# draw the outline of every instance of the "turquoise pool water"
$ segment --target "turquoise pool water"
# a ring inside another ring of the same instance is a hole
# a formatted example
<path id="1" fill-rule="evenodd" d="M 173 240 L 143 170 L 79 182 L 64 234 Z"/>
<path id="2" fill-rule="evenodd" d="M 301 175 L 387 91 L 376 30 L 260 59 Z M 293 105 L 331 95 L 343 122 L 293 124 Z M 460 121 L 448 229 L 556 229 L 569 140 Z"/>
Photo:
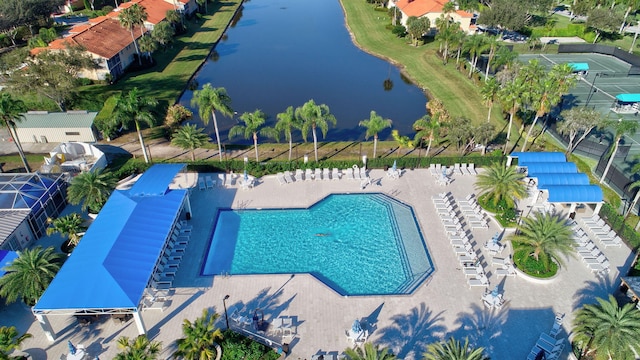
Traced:
<path id="1" fill-rule="evenodd" d="M 342 295 L 371 295 L 406 294 L 411 292 L 433 272 L 433 265 L 411 207 L 385 195 L 377 194 L 332 194 L 307 209 L 236 210 L 223 209 L 218 212 L 207 256 L 202 271 L 202 275 L 235 274 L 280 274 L 311 273 Z"/>

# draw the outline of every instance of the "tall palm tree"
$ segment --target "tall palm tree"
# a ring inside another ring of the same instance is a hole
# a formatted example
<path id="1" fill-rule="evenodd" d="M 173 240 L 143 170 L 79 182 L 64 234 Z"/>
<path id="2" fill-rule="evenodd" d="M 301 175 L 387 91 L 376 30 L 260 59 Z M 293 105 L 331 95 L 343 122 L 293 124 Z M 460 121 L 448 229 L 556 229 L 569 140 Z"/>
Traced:
<path id="1" fill-rule="evenodd" d="M 288 158 L 291 162 L 292 154 L 292 141 L 293 137 L 292 135 L 293 129 L 300 129 L 301 125 L 299 119 L 296 118 L 293 107 L 289 106 L 285 111 L 277 115 L 277 121 L 274 127 L 279 132 L 284 133 L 285 139 L 289 141 L 289 156 Z"/>
<path id="2" fill-rule="evenodd" d="M 361 120 L 358 125 L 366 128 L 365 139 L 366 137 L 367 141 L 372 135 L 374 139 L 373 158 L 376 158 L 378 135 L 378 133 L 392 126 L 392 120 L 383 118 L 376 113 L 373 109 L 370 113 L 370 119 Z"/>
<path id="3" fill-rule="evenodd" d="M 586 304 L 576 311 L 573 325 L 574 343 L 582 345 L 583 354 L 592 354 L 596 360 L 610 360 L 615 359 L 626 360 L 635 358 L 634 353 L 640 352 L 640 311 L 636 309 L 634 303 L 626 303 L 621 308 L 613 295 L 609 295 L 608 301 L 601 298 L 596 299 L 599 304 Z"/>
<path id="4" fill-rule="evenodd" d="M 73 245 L 77 245 L 82 236 L 78 234 L 86 231 L 86 227 L 83 225 L 84 221 L 78 213 L 73 213 L 71 214 L 53 219 L 48 219 L 50 226 L 46 230 L 46 234 L 50 236 L 55 233 L 59 233 L 62 237 L 68 237 L 69 243 Z"/>
<path id="5" fill-rule="evenodd" d="M 134 123 L 146 164 L 150 161 L 144 142 L 140 126 L 140 122 L 145 122 L 149 127 L 154 126 L 155 122 L 153 111 L 158 102 L 150 97 L 141 96 L 137 87 L 135 87 L 126 94 L 121 94 L 117 97 L 113 114 L 115 119 L 124 129 L 128 129 L 132 121 Z"/>
<path id="6" fill-rule="evenodd" d="M 8 327 L 3 325 L 0 329 L 0 359 L 13 359 L 8 355 L 15 350 L 19 350 L 23 342 L 27 339 L 32 337 L 32 334 L 26 333 L 20 335 L 16 327 L 12 326 Z M 18 360 L 18 357 L 14 358 Z"/>
<path id="7" fill-rule="evenodd" d="M 148 59 L 151 60 L 152 58 L 152 54 L 158 47 L 158 43 L 155 39 L 150 36 L 143 36 L 139 39 L 139 43 L 140 51 L 141 51 L 145 54 Z"/>
<path id="8" fill-rule="evenodd" d="M 619 121 L 614 121 L 607 124 L 613 126 L 615 132 L 614 141 L 614 147 L 610 157 L 600 180 L 601 185 L 605 181 L 606 177 L 611 166 L 615 156 L 618 150 L 621 139 L 626 135 L 630 135 L 635 134 L 638 128 L 638 123 L 634 120 L 624 120 L 620 119 Z"/>
<path id="9" fill-rule="evenodd" d="M 448 341 L 429 344 L 427 350 L 424 354 L 423 360 L 483 360 L 488 359 L 484 354 L 484 347 L 474 348 L 470 346 L 468 338 L 465 338 L 464 344 L 452 337 Z"/>
<path id="10" fill-rule="evenodd" d="M 64 254 L 56 253 L 53 247 L 49 247 L 44 250 L 40 245 L 34 248 L 18 251 L 18 257 L 9 265 L 4 268 L 6 272 L 4 276 L 0 277 L 0 296 L 4 297 L 7 303 L 12 303 L 21 298 L 26 305 L 34 305 L 44 292 L 59 270 L 65 258 Z"/>
<path id="11" fill-rule="evenodd" d="M 10 93 L 3 91 L 0 94 L 0 120 L 2 120 L 3 124 L 7 129 L 17 148 L 26 172 L 32 172 L 29 166 L 21 144 L 17 135 L 16 127 L 16 123 L 24 119 L 23 113 L 27 110 L 23 101 L 12 97 Z"/>
<path id="12" fill-rule="evenodd" d="M 189 150 L 191 154 L 192 161 L 195 161 L 195 149 L 199 148 L 208 143 L 210 139 L 208 135 L 204 133 L 203 129 L 199 128 L 195 125 L 191 125 L 187 124 L 179 128 L 175 131 L 171 140 L 171 144 L 178 147 L 182 149 Z"/>
<path id="13" fill-rule="evenodd" d="M 494 57 L 499 47 L 499 43 L 497 37 L 498 36 L 488 36 L 485 40 L 486 42 L 485 47 L 489 50 L 485 72 L 485 84 L 488 80 L 489 76 L 489 70 Z"/>
<path id="14" fill-rule="evenodd" d="M 550 270 L 551 260 L 563 266 L 564 262 L 562 256 L 566 257 L 574 254 L 574 249 L 576 244 L 573 238 L 573 232 L 566 219 L 567 218 L 552 214 L 537 212 L 533 218 L 528 217 L 523 219 L 523 223 L 519 229 L 519 233 L 509 236 L 514 247 L 514 251 L 527 250 L 530 256 L 543 265 L 546 271 Z"/>
<path id="15" fill-rule="evenodd" d="M 213 123 L 215 131 L 217 145 L 218 143 L 219 157 L 220 161 L 222 161 L 222 149 L 220 139 L 216 114 L 216 111 L 220 112 L 223 116 L 233 116 L 233 111 L 231 107 L 231 99 L 228 95 L 225 88 L 213 88 L 210 83 L 206 83 L 201 90 L 196 90 L 190 104 L 193 106 L 197 106 L 200 117 L 205 127 L 213 117 Z"/>
<path id="16" fill-rule="evenodd" d="M 296 117 L 302 121 L 301 130 L 303 138 L 305 141 L 310 130 L 314 141 L 314 147 L 315 161 L 318 162 L 317 139 L 316 129 L 319 128 L 321 130 L 323 138 L 326 137 L 327 132 L 330 125 L 335 126 L 337 122 L 336 118 L 330 113 L 329 107 L 325 104 L 317 105 L 313 99 L 308 101 L 301 107 L 296 108 L 295 113 Z"/>
<path id="17" fill-rule="evenodd" d="M 476 67 L 479 56 L 485 48 L 486 44 L 485 37 L 479 34 L 474 34 L 468 37 L 467 36 L 464 46 L 465 50 L 470 54 L 471 60 L 471 65 L 470 70 L 468 76 L 470 78 L 472 77 L 473 71 Z"/>
<path id="18" fill-rule="evenodd" d="M 362 347 L 350 348 L 345 349 L 344 353 L 345 353 L 347 359 L 352 360 L 395 360 L 396 356 L 390 352 L 389 348 L 384 348 L 380 349 L 378 345 L 374 345 L 373 343 L 367 342 Z"/>
<path id="19" fill-rule="evenodd" d="M 456 34 L 460 27 L 460 24 L 457 22 L 453 22 L 447 17 L 442 13 L 441 16 L 435 20 L 436 23 L 437 33 L 435 38 L 440 42 L 441 52 L 443 59 L 443 63 L 446 65 L 448 61 L 449 53 L 449 49 L 452 42 L 457 35 Z"/>
<path id="20" fill-rule="evenodd" d="M 555 64 L 547 74 L 542 76 L 529 90 L 530 91 L 529 100 L 531 104 L 536 110 L 534 120 L 529 129 L 525 137 L 521 151 L 525 151 L 527 143 L 535 126 L 538 119 L 542 116 L 547 114 L 553 107 L 559 103 L 562 97 L 570 88 L 574 86 L 576 82 L 576 78 L 572 76 L 572 68 L 567 64 Z M 532 71 L 538 73 L 540 65 L 535 58 L 529 64 L 524 66 L 521 73 L 527 73 L 527 67 L 536 68 Z"/>
<path id="21" fill-rule="evenodd" d="M 520 83 L 514 80 L 506 84 L 499 90 L 498 94 L 498 98 L 500 102 L 503 106 L 505 110 L 509 113 L 509 120 L 507 133 L 506 137 L 505 152 L 507 151 L 508 145 L 511 138 L 511 132 L 514 118 L 516 114 L 519 110 L 522 105 L 522 99 L 521 97 L 522 87 Z"/>
<path id="22" fill-rule="evenodd" d="M 89 209 L 90 212 L 97 213 L 108 199 L 111 193 L 116 186 L 117 180 L 113 174 L 107 170 L 98 170 L 94 172 L 85 172 L 78 175 L 73 178 L 67 190 L 67 199 L 71 204 L 76 205 L 82 203 L 82 211 Z"/>
<path id="23" fill-rule="evenodd" d="M 462 51 L 463 51 L 464 45 L 466 42 L 467 34 L 462 30 L 458 28 L 454 32 L 451 42 L 454 47 L 455 47 L 456 55 L 456 69 L 460 69 L 460 59 Z"/>
<path id="24" fill-rule="evenodd" d="M 210 313 L 208 309 L 204 309 L 201 317 L 197 318 L 194 322 L 190 322 L 187 318 L 183 322 L 182 329 L 185 337 L 177 340 L 176 342 L 178 350 L 174 353 L 173 357 L 177 359 L 196 360 L 210 360 L 216 358 L 216 350 L 213 344 L 223 337 L 221 330 L 215 327 L 215 322 L 218 317 L 218 313 Z"/>
<path id="25" fill-rule="evenodd" d="M 630 191 L 634 189 L 638 189 L 630 205 L 625 214 L 625 220 L 631 215 L 632 211 L 635 207 L 640 199 L 640 180 L 636 180 L 627 186 L 627 187 Z M 635 164 L 632 169 L 632 173 L 639 173 L 640 171 L 640 164 Z"/>
<path id="26" fill-rule="evenodd" d="M 245 124 L 243 125 L 239 124 L 232 127 L 229 132 L 229 138 L 232 138 L 238 135 L 243 135 L 245 139 L 253 138 L 256 162 L 259 162 L 258 143 L 258 134 L 272 138 L 278 138 L 278 134 L 277 130 L 271 127 L 264 127 L 267 117 L 265 113 L 258 109 L 251 113 L 245 112 L 240 116 L 240 120 Z"/>
<path id="27" fill-rule="evenodd" d="M 433 141 L 439 142 L 440 128 L 440 123 L 436 119 L 432 119 L 429 115 L 425 115 L 413 123 L 413 129 L 417 132 L 413 140 L 416 141 L 428 140 L 428 146 L 426 152 L 425 157 L 428 157 Z"/>
<path id="28" fill-rule="evenodd" d="M 125 336 L 122 337 L 117 340 L 117 345 L 121 352 L 116 355 L 115 360 L 153 360 L 157 358 L 162 348 L 161 342 L 153 341 L 149 341 L 146 335 L 140 335 L 134 339 L 130 339 Z"/>
<path id="29" fill-rule="evenodd" d="M 118 19 L 122 27 L 126 28 L 130 31 L 132 39 L 136 52 L 138 56 L 139 64 L 142 65 L 141 57 L 136 38 L 133 31 L 136 26 L 140 26 L 141 36 L 144 34 L 144 22 L 147 18 L 147 14 L 143 7 L 137 4 L 135 4 L 127 8 L 123 9 L 119 11 Z"/>
<path id="30" fill-rule="evenodd" d="M 481 89 L 481 95 L 483 99 L 485 104 L 489 107 L 488 112 L 487 122 L 490 122 L 492 108 L 494 104 L 498 97 L 498 93 L 500 88 L 499 84 L 496 79 L 493 77 L 488 80 L 487 79 Z"/>
<path id="31" fill-rule="evenodd" d="M 513 207 L 515 202 L 514 199 L 523 199 L 527 194 L 526 186 L 523 180 L 525 174 L 517 172 L 514 166 L 509 167 L 505 167 L 504 164 L 495 163 L 477 176 L 475 186 L 480 191 L 479 195 L 487 194 L 487 200 L 496 204 L 504 199 L 509 206 Z"/>

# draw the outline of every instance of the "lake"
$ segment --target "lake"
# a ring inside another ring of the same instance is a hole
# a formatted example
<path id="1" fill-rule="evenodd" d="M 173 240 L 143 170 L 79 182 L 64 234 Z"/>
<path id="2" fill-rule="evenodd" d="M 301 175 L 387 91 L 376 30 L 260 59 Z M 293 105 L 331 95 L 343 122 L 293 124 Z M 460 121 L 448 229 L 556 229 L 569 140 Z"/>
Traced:
<path id="1" fill-rule="evenodd" d="M 288 106 L 299 107 L 312 98 L 319 104 L 326 104 L 337 120 L 337 126 L 330 129 L 325 140 L 330 141 L 364 140 L 365 129 L 357 125 L 361 120 L 368 119 L 372 109 L 385 118 L 393 119 L 393 127 L 404 135 L 413 136 L 412 123 L 426 114 L 426 95 L 401 74 L 399 69 L 387 62 L 364 52 L 354 45 L 346 28 L 343 11 L 338 0 L 252 0 L 246 2 L 237 22 L 233 24 L 194 78 L 194 84 L 199 88 L 209 82 L 214 87 L 225 87 L 232 100 L 232 108 L 237 113 L 233 119 L 218 116 L 221 140 L 228 143 L 228 129 L 235 125 L 240 114 L 260 109 L 269 116 L 268 125 L 274 125 L 278 113 L 285 111 Z M 193 92 L 187 89 L 180 99 L 181 104 L 189 107 Z M 391 139 L 391 130 L 387 129 L 379 135 L 381 139 Z M 385 90 L 384 81 L 391 79 L 393 87 Z M 234 138 L 232 143 L 250 143 L 244 139 Z M 195 122 L 200 123 L 196 109 L 192 107 Z M 211 121 L 206 129 L 209 134 L 214 134 Z M 293 136 L 301 139 L 299 132 Z M 263 138 L 260 142 L 269 141 Z"/>

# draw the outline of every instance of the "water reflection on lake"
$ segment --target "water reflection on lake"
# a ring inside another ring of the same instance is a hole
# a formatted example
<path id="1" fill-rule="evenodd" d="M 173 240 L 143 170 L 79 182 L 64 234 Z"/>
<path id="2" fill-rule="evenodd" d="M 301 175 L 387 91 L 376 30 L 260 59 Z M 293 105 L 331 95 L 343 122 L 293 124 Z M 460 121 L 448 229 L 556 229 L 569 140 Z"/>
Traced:
<path id="1" fill-rule="evenodd" d="M 413 136 L 412 123 L 426 113 L 426 95 L 404 77 L 396 67 L 361 50 L 354 45 L 345 26 L 343 13 L 338 0 L 252 0 L 246 2 L 238 21 L 234 24 L 195 77 L 191 90 L 186 90 L 179 102 L 189 107 L 194 89 L 209 83 L 214 87 L 225 87 L 232 100 L 232 107 L 237 113 L 233 119 L 217 116 L 222 140 L 227 142 L 228 129 L 237 123 L 235 119 L 242 113 L 262 109 L 269 117 L 268 125 L 273 125 L 277 115 L 289 106 L 298 107 L 310 99 L 327 104 L 337 120 L 337 126 L 329 129 L 326 140 L 364 140 L 365 129 L 357 125 L 360 121 L 369 118 L 370 111 L 375 110 L 379 115 L 393 120 L 393 127 L 406 135 Z M 381 139 L 389 139 L 392 130 L 388 129 L 379 135 Z M 211 122 L 206 128 L 209 133 L 214 134 Z M 234 139 L 233 143 L 245 140 Z M 382 11 L 379 16 L 387 16 Z M 193 114 L 197 119 L 197 109 Z"/>

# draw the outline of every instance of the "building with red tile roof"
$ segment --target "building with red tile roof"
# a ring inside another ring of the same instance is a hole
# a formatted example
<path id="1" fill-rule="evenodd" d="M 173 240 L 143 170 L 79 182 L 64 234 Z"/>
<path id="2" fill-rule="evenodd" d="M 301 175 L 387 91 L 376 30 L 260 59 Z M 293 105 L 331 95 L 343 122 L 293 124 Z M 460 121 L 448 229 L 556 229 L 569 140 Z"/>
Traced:
<path id="1" fill-rule="evenodd" d="M 407 18 L 414 16 L 419 18 L 421 17 L 425 17 L 429 18 L 432 28 L 435 30 L 436 19 L 443 15 L 443 7 L 449 1 L 443 0 L 399 0 L 395 2 L 389 0 L 388 5 L 389 9 L 395 5 L 402 14 L 401 23 L 406 26 Z M 447 16 L 451 18 L 452 21 L 460 23 L 460 26 L 462 30 L 468 33 L 474 33 L 476 29 L 475 22 L 474 24 L 475 18 L 474 14 L 461 10 L 456 10 L 447 14 Z"/>

